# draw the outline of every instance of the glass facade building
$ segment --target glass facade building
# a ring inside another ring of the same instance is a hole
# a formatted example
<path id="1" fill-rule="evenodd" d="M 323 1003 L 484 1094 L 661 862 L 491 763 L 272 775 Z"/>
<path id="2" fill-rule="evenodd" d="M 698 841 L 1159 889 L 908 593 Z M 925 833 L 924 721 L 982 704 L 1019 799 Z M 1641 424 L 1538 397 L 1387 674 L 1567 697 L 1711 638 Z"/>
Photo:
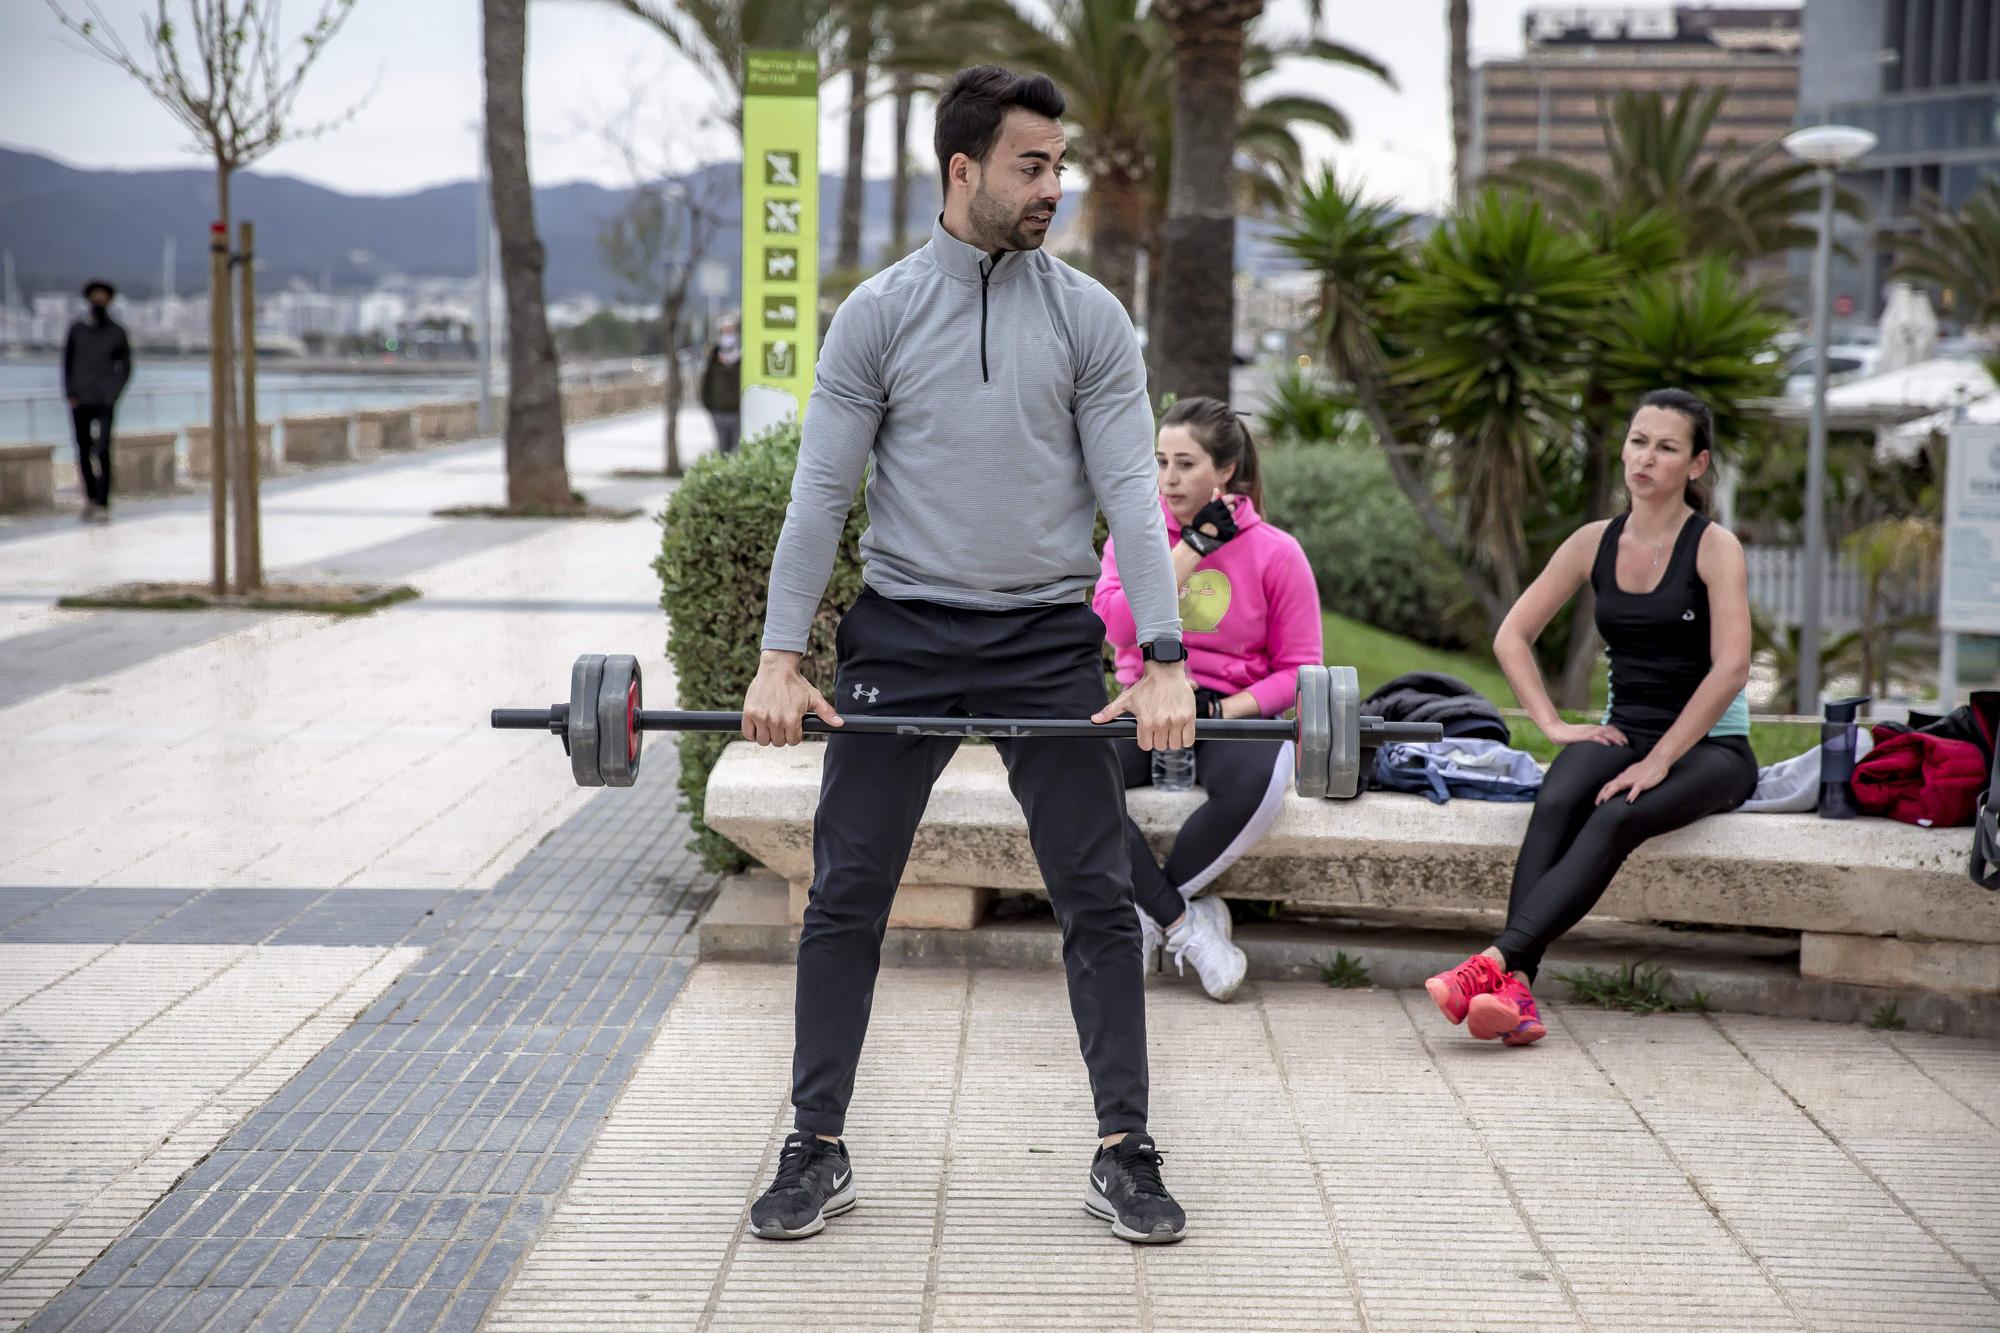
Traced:
<path id="1" fill-rule="evenodd" d="M 2000 0 L 1812 0 L 1804 9 L 1799 124 L 1840 123 L 1862 127 L 1878 135 L 1878 145 L 1840 181 L 1867 202 L 1867 227 L 1844 221 L 1839 232 L 1854 257 L 1835 256 L 1834 297 L 1858 319 L 1875 319 L 1896 257 L 1896 235 L 1908 228 L 1912 203 L 1928 192 L 1955 206 L 2000 173 Z"/>

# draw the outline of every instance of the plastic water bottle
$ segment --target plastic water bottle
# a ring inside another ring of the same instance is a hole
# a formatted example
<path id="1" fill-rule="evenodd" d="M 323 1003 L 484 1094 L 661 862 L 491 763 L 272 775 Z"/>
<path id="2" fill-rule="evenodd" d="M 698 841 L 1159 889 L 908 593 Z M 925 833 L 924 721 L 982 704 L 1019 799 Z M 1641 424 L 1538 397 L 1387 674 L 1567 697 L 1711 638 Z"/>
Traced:
<path id="1" fill-rule="evenodd" d="M 1193 748 L 1156 750 L 1151 752 L 1152 786 L 1161 791 L 1187 791 L 1196 784 L 1196 756 Z"/>

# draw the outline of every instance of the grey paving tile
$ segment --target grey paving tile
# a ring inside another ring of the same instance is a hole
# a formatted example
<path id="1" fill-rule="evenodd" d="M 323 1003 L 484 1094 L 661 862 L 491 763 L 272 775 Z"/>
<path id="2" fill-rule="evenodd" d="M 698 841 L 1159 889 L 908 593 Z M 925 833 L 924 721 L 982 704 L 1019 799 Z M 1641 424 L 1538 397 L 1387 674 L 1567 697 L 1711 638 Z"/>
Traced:
<path id="1" fill-rule="evenodd" d="M 687 972 L 687 956 L 676 953 L 710 887 L 685 853 L 686 819 L 675 811 L 670 748 L 645 787 L 591 803 L 485 895 L 386 890 L 138 893 L 96 898 L 88 913 L 52 916 L 47 930 L 152 930 L 155 941 L 228 941 L 231 932 L 290 943 L 390 942 L 419 927 L 433 930 L 430 951 L 239 1127 L 47 1312 L 86 1310 L 122 1273 L 139 1299 L 171 1290 L 216 1327 L 277 1326 L 384 1328 L 400 1318 L 415 1326 L 470 1327 L 543 1229 L 551 1196 L 563 1190 Z M 65 903 L 50 899 L 14 924 L 29 925 Z M 174 1243 L 148 1262 L 144 1247 L 162 1236 Z M 403 1309 L 403 1288 L 421 1292 Z"/>
<path id="2" fill-rule="evenodd" d="M 33 914 L 0 929 L 0 943 L 110 943 L 125 940 L 196 896 L 197 890 L 164 888 L 81 889 Z M 10 647 L 19 643 L 19 638 L 10 641 Z"/>

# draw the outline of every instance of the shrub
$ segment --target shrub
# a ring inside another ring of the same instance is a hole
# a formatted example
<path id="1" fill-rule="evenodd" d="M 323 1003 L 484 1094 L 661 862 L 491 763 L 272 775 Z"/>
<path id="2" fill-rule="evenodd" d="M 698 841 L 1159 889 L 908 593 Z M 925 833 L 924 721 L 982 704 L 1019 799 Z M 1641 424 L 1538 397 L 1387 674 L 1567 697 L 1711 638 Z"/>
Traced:
<path id="1" fill-rule="evenodd" d="M 1322 603 L 1327 609 L 1398 634 L 1441 647 L 1462 647 L 1468 640 L 1455 628 L 1464 598 L 1455 568 L 1425 530 L 1377 452 L 1369 448 L 1298 445 L 1273 447 L 1262 454 L 1267 517 L 1299 540 L 1313 569 Z"/>
<path id="2" fill-rule="evenodd" d="M 708 455 L 694 464 L 670 500 L 662 518 L 663 540 L 654 568 L 662 585 L 661 605 L 669 617 L 668 656 L 676 673 L 679 707 L 698 710 L 738 710 L 758 664 L 770 566 L 789 498 L 799 441 L 796 424 L 746 442 L 735 455 Z M 840 613 L 861 591 L 858 540 L 867 520 L 858 501 L 850 512 L 825 597 L 812 624 L 802 671 L 813 683 L 830 688 L 835 664 L 834 635 Z M 708 868 L 732 872 L 749 864 L 741 849 L 707 828 L 700 817 L 709 773 L 730 736 L 686 734 L 679 737 L 681 806 L 691 813 L 697 846 Z"/>

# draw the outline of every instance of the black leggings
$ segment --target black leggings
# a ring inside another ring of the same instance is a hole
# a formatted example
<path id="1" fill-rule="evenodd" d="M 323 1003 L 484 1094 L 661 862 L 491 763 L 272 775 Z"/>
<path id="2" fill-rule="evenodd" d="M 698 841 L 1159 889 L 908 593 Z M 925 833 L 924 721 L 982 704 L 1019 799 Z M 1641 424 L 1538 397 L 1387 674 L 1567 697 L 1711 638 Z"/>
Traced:
<path id="1" fill-rule="evenodd" d="M 1172 925 L 1186 910 L 1185 896 L 1194 896 L 1231 865 L 1260 838 L 1277 815 L 1293 769 L 1290 741 L 1208 740 L 1196 742 L 1196 780 L 1208 797 L 1190 816 L 1177 835 L 1162 869 L 1136 823 L 1126 815 L 1126 841 L 1130 847 L 1136 903 L 1163 928 Z M 1151 785 L 1151 755 L 1132 740 L 1114 740 L 1126 789 Z"/>
<path id="2" fill-rule="evenodd" d="M 1756 759 L 1745 737 L 1706 737 L 1674 763 L 1662 783 L 1628 802 L 1623 791 L 1601 805 L 1593 804 L 1601 787 L 1650 751 L 1657 738 L 1633 737 L 1633 746 L 1615 746 L 1586 742 L 1569 745 L 1560 752 L 1545 776 L 1515 867 L 1505 931 L 1496 942 L 1507 968 L 1535 976 L 1546 948 L 1575 925 L 1594 907 L 1628 855 L 1646 839 L 1691 824 L 1702 817 L 1736 808 L 1753 793 L 1757 779 Z"/>

